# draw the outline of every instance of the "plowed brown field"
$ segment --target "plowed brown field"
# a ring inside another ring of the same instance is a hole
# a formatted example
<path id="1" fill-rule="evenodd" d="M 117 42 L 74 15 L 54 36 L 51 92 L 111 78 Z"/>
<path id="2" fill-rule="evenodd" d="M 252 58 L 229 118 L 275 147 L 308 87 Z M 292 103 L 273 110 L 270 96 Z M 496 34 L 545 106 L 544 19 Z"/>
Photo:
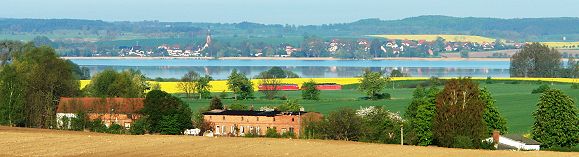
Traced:
<path id="1" fill-rule="evenodd" d="M 0 156 L 140 156 L 201 156 L 205 157 L 222 156 L 226 157 L 249 156 L 311 156 L 315 157 L 330 156 L 354 157 L 361 156 L 394 156 L 398 157 L 411 156 L 436 157 L 461 156 L 474 157 L 478 156 L 523 157 L 579 157 L 579 153 L 569 153 L 538 151 L 525 151 L 519 152 L 509 151 L 470 150 L 429 147 L 406 146 L 338 141 L 282 139 L 258 138 L 230 138 L 220 137 L 216 138 L 204 137 L 178 136 L 144 135 L 137 136 L 131 135 L 116 135 L 82 132 L 22 128 L 0 127 Z"/>

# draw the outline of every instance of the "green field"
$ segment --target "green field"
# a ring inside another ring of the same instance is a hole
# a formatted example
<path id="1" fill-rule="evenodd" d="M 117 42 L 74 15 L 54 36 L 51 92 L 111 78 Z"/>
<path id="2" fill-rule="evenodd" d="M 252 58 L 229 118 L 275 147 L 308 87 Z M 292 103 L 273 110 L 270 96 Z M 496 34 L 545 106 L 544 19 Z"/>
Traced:
<path id="1" fill-rule="evenodd" d="M 508 84 L 502 83 L 488 84 L 480 83 L 481 87 L 485 86 L 489 88 L 497 102 L 496 104 L 507 120 L 510 133 L 529 133 L 533 122 L 532 113 L 536 108 L 535 106 L 539 98 L 540 94 L 531 94 L 531 91 L 541 85 L 537 83 Z M 361 100 L 359 98 L 364 96 L 362 93 L 357 91 L 355 85 L 344 86 L 342 91 L 321 91 L 321 100 L 317 101 L 302 100 L 298 100 L 298 103 L 303 106 L 308 111 L 320 112 L 326 114 L 340 107 L 350 107 L 356 109 L 368 106 L 382 106 L 389 110 L 403 114 L 410 102 L 414 88 L 404 88 L 400 87 L 395 89 L 389 88 L 385 91 L 392 95 L 392 100 L 381 100 L 377 101 Z M 223 99 L 224 104 L 228 105 L 236 103 L 250 106 L 253 105 L 257 109 L 262 106 L 271 105 L 277 105 L 282 104 L 286 100 L 266 100 L 258 98 L 253 100 L 241 100 Z M 563 90 L 566 94 L 572 96 L 576 102 L 579 97 L 579 90 L 573 90 L 569 84 L 562 84 L 555 83 L 551 87 Z M 184 99 L 191 107 L 195 111 L 203 107 L 207 107 L 210 100 L 204 100 Z M 290 99 L 300 99 L 301 91 L 285 91 L 279 95 L 285 95 Z M 261 97 L 264 95 L 258 92 L 255 96 Z M 220 93 L 213 93 L 217 95 Z M 575 104 L 579 107 L 578 103 Z M 405 84 L 404 82 L 399 84 Z"/>

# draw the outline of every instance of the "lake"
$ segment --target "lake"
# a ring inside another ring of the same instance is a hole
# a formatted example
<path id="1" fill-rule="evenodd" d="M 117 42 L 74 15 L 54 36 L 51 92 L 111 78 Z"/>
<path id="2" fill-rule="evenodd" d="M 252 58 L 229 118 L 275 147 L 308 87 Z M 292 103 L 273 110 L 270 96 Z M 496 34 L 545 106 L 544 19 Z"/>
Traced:
<path id="1" fill-rule="evenodd" d="M 153 78 L 161 77 L 164 78 L 179 78 L 192 69 L 200 74 L 206 74 L 210 75 L 215 79 L 226 79 L 234 68 L 252 77 L 270 68 L 276 66 L 295 72 L 302 77 L 315 78 L 353 77 L 361 75 L 364 69 L 368 68 L 374 71 L 382 71 L 388 73 L 394 69 L 398 69 L 415 77 L 456 77 L 461 76 L 484 77 L 509 77 L 509 61 L 437 61 L 415 60 L 206 60 L 184 59 L 72 59 L 70 60 L 82 67 L 86 67 L 90 69 L 92 75 L 105 69 L 110 68 L 120 71 L 120 70 L 131 69 L 139 70 L 148 77 Z"/>

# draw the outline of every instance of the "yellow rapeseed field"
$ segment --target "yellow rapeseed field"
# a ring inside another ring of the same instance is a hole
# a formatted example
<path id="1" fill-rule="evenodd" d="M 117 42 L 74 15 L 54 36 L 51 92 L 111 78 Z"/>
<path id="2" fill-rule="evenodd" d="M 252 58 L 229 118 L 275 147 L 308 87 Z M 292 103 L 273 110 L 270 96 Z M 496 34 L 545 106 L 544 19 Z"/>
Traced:
<path id="1" fill-rule="evenodd" d="M 479 43 L 488 42 L 494 42 L 496 39 L 485 37 L 480 36 L 464 35 L 446 35 L 441 34 L 437 35 L 368 35 L 372 37 L 377 37 L 390 39 L 409 40 L 420 40 L 433 41 L 440 37 L 444 38 L 446 41 L 453 42 L 475 42 Z"/>
<path id="2" fill-rule="evenodd" d="M 579 42 L 541 42 L 541 43 L 546 45 L 552 48 L 579 48 Z"/>
<path id="3" fill-rule="evenodd" d="M 281 83 L 293 84 L 297 84 L 301 87 L 302 84 L 310 80 L 313 80 L 317 83 L 334 83 L 342 85 L 355 84 L 360 82 L 360 78 L 291 78 L 289 79 L 281 79 Z M 565 78 L 491 78 L 494 80 L 504 80 L 537 81 L 553 82 L 570 83 L 579 83 L 579 79 Z M 179 93 L 183 92 L 177 87 L 178 82 L 162 82 L 148 81 L 149 84 L 154 84 L 159 83 L 161 90 L 165 91 L 169 93 Z M 219 80 L 217 81 L 211 81 L 210 84 L 212 87 L 210 92 L 220 92 L 224 91 L 229 92 L 227 88 L 227 80 Z M 431 78 L 425 77 L 396 77 L 391 79 L 394 81 L 415 80 L 426 80 Z M 81 80 L 81 88 L 83 88 L 90 83 L 90 80 Z M 252 80 L 254 85 L 254 89 L 257 90 L 261 80 Z M 482 80 L 487 79 L 482 77 L 475 77 L 471 79 Z M 451 79 L 451 77 L 443 77 L 440 79 Z"/>

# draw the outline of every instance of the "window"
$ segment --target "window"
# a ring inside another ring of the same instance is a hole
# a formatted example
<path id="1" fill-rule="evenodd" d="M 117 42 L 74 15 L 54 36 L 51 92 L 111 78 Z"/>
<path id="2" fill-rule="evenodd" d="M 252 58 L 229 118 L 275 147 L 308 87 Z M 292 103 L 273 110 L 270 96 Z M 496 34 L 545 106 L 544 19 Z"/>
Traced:
<path id="1" fill-rule="evenodd" d="M 225 120 L 225 116 L 223 116 L 223 120 Z"/>
<path id="2" fill-rule="evenodd" d="M 273 117 L 273 121 L 276 121 L 275 117 Z"/>
<path id="3" fill-rule="evenodd" d="M 212 118 L 212 116 L 208 116 L 210 117 L 211 120 Z"/>
<path id="4" fill-rule="evenodd" d="M 131 124 L 132 123 L 126 122 L 125 121 L 124 126 L 127 130 L 128 129 L 130 128 Z"/>
<path id="5" fill-rule="evenodd" d="M 292 122 L 294 122 L 294 118 L 292 118 Z"/>
<path id="6" fill-rule="evenodd" d="M 245 120 L 244 119 L 244 117 L 241 117 L 241 121 Z"/>
<path id="7" fill-rule="evenodd" d="M 286 128 L 282 128 L 282 133 L 281 131 L 282 134 L 286 132 L 287 131 Z"/>
<path id="8" fill-rule="evenodd" d="M 259 117 L 256 117 L 256 121 L 259 121 Z"/>
<path id="9" fill-rule="evenodd" d="M 294 129 L 295 128 L 291 127 L 289 128 L 289 132 L 294 133 Z"/>

